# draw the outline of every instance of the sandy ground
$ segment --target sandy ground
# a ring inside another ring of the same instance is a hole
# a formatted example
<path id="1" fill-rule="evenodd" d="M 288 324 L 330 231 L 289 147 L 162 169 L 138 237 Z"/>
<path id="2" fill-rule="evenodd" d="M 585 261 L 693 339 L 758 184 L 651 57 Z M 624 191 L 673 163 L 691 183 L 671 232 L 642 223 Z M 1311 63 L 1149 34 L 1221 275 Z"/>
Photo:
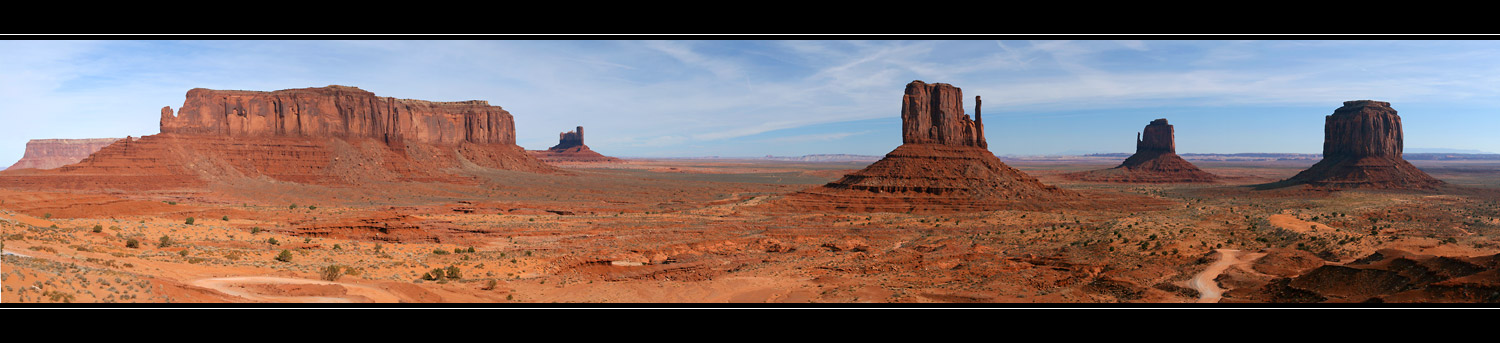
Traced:
<path id="1" fill-rule="evenodd" d="M 364 285 L 316 280 L 276 277 L 226 277 L 194 280 L 190 284 L 259 302 L 312 303 L 346 303 L 361 302 L 394 303 L 399 302 L 399 297 L 386 290 Z M 331 290 L 325 288 L 317 295 L 282 295 L 266 294 L 245 286 L 248 285 L 267 285 L 263 289 L 280 290 L 282 285 L 332 285 L 338 287 Z"/>
<path id="2" fill-rule="evenodd" d="M 0 238 L 4 238 L 3 295 L 6 302 L 47 303 L 75 302 L 480 303 L 705 303 L 840 304 L 863 303 L 1170 303 L 1213 302 L 1225 292 L 1213 279 L 1249 266 L 1263 249 L 1287 247 L 1347 262 L 1384 247 L 1478 257 L 1500 251 L 1500 195 L 1467 193 L 1439 196 L 1376 192 L 1252 191 L 1238 185 L 1124 185 L 1057 182 L 1071 190 L 1158 198 L 1168 207 L 989 211 L 943 214 L 815 212 L 771 212 L 758 207 L 786 194 L 837 179 L 830 170 L 854 170 L 859 166 L 662 161 L 643 164 L 572 169 L 573 175 L 539 175 L 515 172 L 482 172 L 472 184 L 384 184 L 356 189 L 277 182 L 247 183 L 208 190 L 155 193 L 102 192 L 79 195 L 58 191 L 0 190 Z M 388 218 L 393 214 L 407 215 L 411 233 L 396 237 L 392 221 L 311 232 L 305 223 L 357 223 L 360 218 Z M 1268 178 L 1293 174 L 1297 169 L 1244 167 L 1236 171 Z M 319 270 L 334 264 L 353 272 L 332 282 L 319 280 Z M 462 271 L 458 278 L 429 279 L 431 271 L 452 267 Z M 275 259 L 285 249 L 293 257 L 289 262 Z M 1046 166 L 1019 166 L 1029 172 Z"/>

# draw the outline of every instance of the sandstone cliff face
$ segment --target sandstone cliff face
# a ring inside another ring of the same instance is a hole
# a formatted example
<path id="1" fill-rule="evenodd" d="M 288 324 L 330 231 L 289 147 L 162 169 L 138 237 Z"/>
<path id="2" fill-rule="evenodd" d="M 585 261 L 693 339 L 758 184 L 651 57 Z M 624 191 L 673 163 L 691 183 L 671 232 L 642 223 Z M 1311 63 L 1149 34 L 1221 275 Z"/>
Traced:
<path id="1" fill-rule="evenodd" d="M 1137 149 L 1136 154 L 1140 154 L 1143 152 L 1164 152 L 1175 153 L 1175 132 L 1173 126 L 1169 124 L 1165 118 L 1154 120 L 1144 128 L 1137 141 Z"/>
<path id="2" fill-rule="evenodd" d="M 1276 188 L 1300 184 L 1336 188 L 1425 189 L 1433 189 L 1446 184 L 1418 169 L 1402 158 L 1403 140 L 1400 118 L 1388 102 L 1366 100 L 1347 101 L 1325 120 L 1325 139 L 1323 160 L 1294 176 L 1281 182 L 1265 185 L 1260 188 Z"/>
<path id="3" fill-rule="evenodd" d="M 103 138 L 99 139 L 36 139 L 28 141 L 23 157 L 7 169 L 52 169 L 79 162 L 93 153 L 118 140 L 118 138 Z"/>
<path id="4" fill-rule="evenodd" d="M 355 87 L 330 86 L 319 88 L 290 89 L 270 92 L 197 89 L 190 90 L 182 107 L 174 117 L 169 106 L 162 109 L 161 132 L 166 133 L 247 137 L 323 137 L 372 138 L 388 140 L 408 140 L 422 143 L 453 145 L 463 142 L 486 144 L 515 144 L 513 116 L 498 106 L 490 106 L 486 101 L 438 102 L 381 97 Z"/>
<path id="5" fill-rule="evenodd" d="M 77 163 L 50 171 L 0 174 L 0 186 L 54 189 L 107 189 L 138 190 L 199 188 L 211 185 L 270 180 L 318 185 L 368 185 L 374 182 L 472 183 L 484 168 L 541 173 L 563 172 L 532 157 L 515 143 L 511 114 L 481 101 L 448 103 L 386 98 L 352 87 L 331 86 L 270 92 L 191 90 L 180 114 L 174 116 L 169 109 L 162 109 L 161 134 L 118 140 Z"/>
<path id="6" fill-rule="evenodd" d="M 861 212 L 959 212 L 1001 209 L 1029 209 L 1045 207 L 1082 198 L 1078 193 L 1043 184 L 1036 179 L 1006 165 L 986 149 L 982 123 L 963 114 L 962 94 L 959 88 L 944 83 L 930 84 L 914 80 L 906 87 L 901 110 L 904 143 L 880 160 L 861 170 L 847 175 L 836 181 L 787 196 L 776 204 L 798 210 L 831 210 Z"/>
<path id="7" fill-rule="evenodd" d="M 1141 183 L 1183 183 L 1214 182 L 1219 178 L 1215 175 L 1205 172 L 1179 156 L 1175 152 L 1175 129 L 1165 118 L 1154 120 L 1147 125 L 1142 132 L 1138 133 L 1136 152 L 1117 167 L 1107 169 L 1065 174 L 1065 178 L 1084 181 Z"/>
<path id="8" fill-rule="evenodd" d="M 1388 102 L 1365 100 L 1347 101 L 1331 115 L 1326 117 L 1325 130 L 1325 140 L 1323 154 L 1325 159 L 1331 156 L 1340 158 L 1351 157 L 1390 156 L 1400 157 L 1402 153 L 1403 138 L 1400 118 Z"/>
<path id="9" fill-rule="evenodd" d="M 983 128 L 981 122 L 970 119 L 968 115 L 964 114 L 961 89 L 945 83 L 930 84 L 917 80 L 908 84 L 903 98 L 901 115 L 903 123 L 903 144 L 936 144 L 962 146 L 988 147 L 982 136 Z"/>

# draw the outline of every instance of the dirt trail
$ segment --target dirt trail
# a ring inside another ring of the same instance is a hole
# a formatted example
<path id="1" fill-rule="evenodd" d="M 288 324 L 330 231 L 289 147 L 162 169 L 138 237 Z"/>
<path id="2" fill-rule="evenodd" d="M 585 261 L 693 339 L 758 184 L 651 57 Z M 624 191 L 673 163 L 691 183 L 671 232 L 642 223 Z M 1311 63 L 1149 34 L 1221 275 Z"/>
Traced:
<path id="1" fill-rule="evenodd" d="M 1188 286 L 1201 294 L 1197 303 L 1217 303 L 1221 298 L 1224 290 L 1219 288 L 1215 279 L 1233 265 L 1248 263 L 1265 255 L 1258 253 L 1247 253 L 1234 249 L 1216 249 L 1220 259 L 1188 281 Z"/>
<path id="2" fill-rule="evenodd" d="M 202 279 L 191 281 L 192 285 L 208 288 L 227 294 L 237 296 L 254 301 L 292 303 L 345 303 L 362 302 L 395 303 L 401 301 L 396 295 L 383 289 L 363 285 L 317 280 L 277 277 L 225 277 Z M 317 296 L 295 296 L 273 295 L 259 293 L 242 286 L 237 286 L 247 284 L 278 285 L 295 285 L 299 284 L 316 285 L 332 285 L 341 286 L 347 293 L 339 295 Z"/>

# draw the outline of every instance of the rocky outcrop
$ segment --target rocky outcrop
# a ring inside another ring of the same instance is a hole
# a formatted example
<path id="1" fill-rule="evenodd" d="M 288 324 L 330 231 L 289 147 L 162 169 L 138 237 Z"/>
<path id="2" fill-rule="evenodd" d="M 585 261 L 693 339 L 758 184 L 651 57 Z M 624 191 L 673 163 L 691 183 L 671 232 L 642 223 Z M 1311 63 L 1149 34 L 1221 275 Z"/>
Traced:
<path id="1" fill-rule="evenodd" d="M 512 115 L 498 106 L 490 106 L 486 101 L 438 102 L 381 97 L 355 87 L 328 86 L 320 88 L 289 89 L 269 92 L 197 89 L 190 90 L 183 105 L 174 117 L 170 107 L 163 107 L 161 115 L 161 133 L 247 137 L 315 137 L 370 138 L 389 140 L 406 140 L 420 143 L 454 145 L 463 142 L 485 144 L 515 144 L 515 130 Z"/>
<path id="2" fill-rule="evenodd" d="M 1138 136 L 1136 142 L 1136 152 L 1117 167 L 1107 169 L 1065 174 L 1061 176 L 1073 180 L 1103 182 L 1149 183 L 1199 183 L 1214 182 L 1219 178 L 1215 175 L 1205 172 L 1175 153 L 1175 128 L 1165 119 L 1156 119 L 1149 123 Z"/>
<path id="3" fill-rule="evenodd" d="M 1001 209 L 1024 209 L 1037 208 L 1082 198 L 1078 193 L 1043 184 L 1036 179 L 1006 165 L 990 152 L 983 137 L 983 125 L 963 113 L 961 89 L 948 84 L 930 84 L 914 80 L 908 85 L 902 102 L 903 144 L 871 165 L 828 184 L 788 195 L 777 204 L 804 211 L 903 212 L 959 212 Z"/>
<path id="4" fill-rule="evenodd" d="M 163 108 L 160 134 L 138 138 L 128 137 L 107 146 L 82 161 L 52 171 L 0 174 L 0 185 L 56 189 L 106 189 L 137 190 L 199 188 L 218 183 L 252 179 L 326 185 L 367 185 L 373 182 L 427 182 L 464 183 L 475 182 L 474 172 L 484 168 L 543 173 L 562 172 L 526 154 L 515 142 L 511 114 L 481 101 L 445 103 L 379 97 L 353 87 L 332 86 L 267 92 L 190 90 L 181 112 L 174 116 L 169 108 Z"/>
<path id="5" fill-rule="evenodd" d="M 1225 299 L 1237 302 L 1318 302 L 1343 303 L 1500 303 L 1500 255 L 1489 255 L 1476 257 L 1423 255 L 1395 249 L 1382 249 L 1370 255 L 1342 265 L 1323 265 L 1286 277 L 1274 279 L 1262 286 L 1228 292 Z"/>
<path id="6" fill-rule="evenodd" d="M 7 169 L 52 169 L 79 162 L 100 149 L 120 139 L 118 138 L 102 138 L 98 139 L 36 139 L 28 141 L 23 157 Z"/>
<path id="7" fill-rule="evenodd" d="M 551 163 L 560 162 L 622 162 L 617 158 L 605 156 L 592 150 L 584 144 L 583 127 L 579 125 L 575 131 L 563 132 L 559 134 L 559 143 L 547 150 L 527 150 L 528 153 L 540 160 Z"/>
<path id="8" fill-rule="evenodd" d="M 936 144 L 956 146 L 969 146 L 987 148 L 987 144 L 984 140 L 982 122 L 971 119 L 964 113 L 961 89 L 945 83 L 930 84 L 917 80 L 908 84 L 903 98 L 901 115 L 903 126 L 903 144 Z"/>
<path id="9" fill-rule="evenodd" d="M 1175 153 L 1175 131 L 1173 126 L 1164 118 L 1152 120 L 1138 135 L 1136 154 L 1140 154 L 1144 152 L 1151 153 Z"/>
<path id="10" fill-rule="evenodd" d="M 1287 180 L 1262 186 L 1259 188 L 1275 188 L 1304 184 L 1318 187 L 1341 188 L 1413 189 L 1433 189 L 1445 185 L 1443 181 L 1436 179 L 1416 168 L 1402 157 L 1403 139 L 1400 118 L 1388 102 L 1366 100 L 1347 101 L 1331 115 L 1326 116 L 1323 156 L 1321 161 Z"/>
<path id="11" fill-rule="evenodd" d="M 585 146 L 583 136 L 584 131 L 582 126 L 578 126 L 575 131 L 572 131 L 559 133 L 559 143 L 548 150 L 561 150 L 581 146 Z"/>

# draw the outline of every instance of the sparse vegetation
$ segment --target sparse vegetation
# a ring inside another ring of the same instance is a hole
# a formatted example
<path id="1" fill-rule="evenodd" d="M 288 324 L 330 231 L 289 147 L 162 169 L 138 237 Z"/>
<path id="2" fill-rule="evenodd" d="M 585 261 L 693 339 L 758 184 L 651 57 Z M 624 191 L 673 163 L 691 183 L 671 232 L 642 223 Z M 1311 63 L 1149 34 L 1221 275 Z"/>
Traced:
<path id="1" fill-rule="evenodd" d="M 322 279 L 328 281 L 335 281 L 343 275 L 343 267 L 336 265 L 330 265 L 323 268 L 320 273 Z"/>

